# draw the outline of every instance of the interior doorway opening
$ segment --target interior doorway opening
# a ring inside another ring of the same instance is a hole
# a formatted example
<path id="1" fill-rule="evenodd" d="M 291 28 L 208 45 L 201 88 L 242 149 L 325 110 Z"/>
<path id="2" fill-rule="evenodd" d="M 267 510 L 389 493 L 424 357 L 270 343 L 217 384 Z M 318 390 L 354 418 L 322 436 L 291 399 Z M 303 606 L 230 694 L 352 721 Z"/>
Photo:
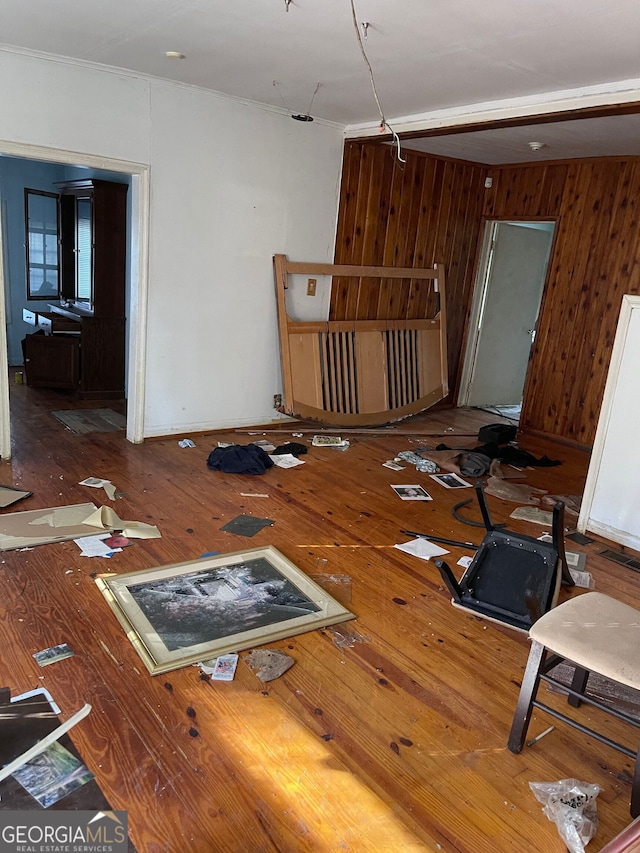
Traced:
<path id="1" fill-rule="evenodd" d="M 464 360 L 458 405 L 484 409 L 515 421 L 519 420 L 523 399 L 523 393 L 550 256 L 555 226 L 553 221 L 527 220 L 490 220 L 486 224 L 473 301 L 469 332 Z"/>
<path id="2" fill-rule="evenodd" d="M 99 172 L 111 172 L 130 177 L 130 191 L 128 235 L 127 286 L 127 440 L 140 443 L 144 437 L 144 366 L 146 346 L 146 305 L 148 284 L 149 170 L 147 165 L 57 149 L 53 149 L 22 143 L 0 143 L 0 156 L 43 162 L 78 169 L 89 169 Z M 0 252 L 0 457 L 7 461 L 11 456 L 11 431 L 9 386 L 11 378 L 9 368 L 7 322 L 10 317 L 11 298 L 6 249 L 6 235 L 7 227 L 6 206 L 2 204 L 2 222 Z"/>

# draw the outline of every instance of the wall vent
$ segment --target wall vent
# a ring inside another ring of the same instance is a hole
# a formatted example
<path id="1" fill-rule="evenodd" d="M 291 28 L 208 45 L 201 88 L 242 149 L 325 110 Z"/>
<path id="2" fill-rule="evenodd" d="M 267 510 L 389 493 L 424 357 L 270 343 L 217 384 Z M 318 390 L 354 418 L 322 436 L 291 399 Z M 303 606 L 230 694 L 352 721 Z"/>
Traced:
<path id="1" fill-rule="evenodd" d="M 635 571 L 640 572 L 640 559 L 632 557 L 626 554 L 612 550 L 605 550 L 600 552 L 600 555 L 613 562 L 617 563 Z"/>

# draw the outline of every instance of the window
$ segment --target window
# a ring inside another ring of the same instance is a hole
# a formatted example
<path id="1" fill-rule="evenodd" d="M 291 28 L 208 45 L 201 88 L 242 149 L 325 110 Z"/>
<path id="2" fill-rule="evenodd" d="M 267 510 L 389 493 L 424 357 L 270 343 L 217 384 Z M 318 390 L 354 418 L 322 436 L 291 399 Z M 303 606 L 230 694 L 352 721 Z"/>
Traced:
<path id="1" fill-rule="evenodd" d="M 58 227 L 58 198 L 57 194 L 28 189 L 25 189 L 26 268 L 27 278 L 27 299 L 57 299 L 59 294 Z"/>

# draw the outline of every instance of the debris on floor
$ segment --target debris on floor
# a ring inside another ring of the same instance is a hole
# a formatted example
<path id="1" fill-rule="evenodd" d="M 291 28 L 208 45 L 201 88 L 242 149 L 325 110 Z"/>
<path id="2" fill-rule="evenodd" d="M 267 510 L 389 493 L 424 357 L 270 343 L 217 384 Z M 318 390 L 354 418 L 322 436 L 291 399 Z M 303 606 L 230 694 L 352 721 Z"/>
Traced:
<path id="1" fill-rule="evenodd" d="M 416 466 L 416 470 L 422 473 L 436 473 L 438 470 L 438 464 L 430 459 L 425 458 L 417 453 L 410 451 L 402 451 L 398 453 L 396 458 L 407 462 Z"/>
<path id="2" fill-rule="evenodd" d="M 342 629 L 340 630 L 330 627 L 325 630 L 332 636 L 332 641 L 339 649 L 352 648 L 357 643 L 371 642 L 371 637 L 361 634 L 354 629 Z"/>
<path id="3" fill-rule="evenodd" d="M 349 446 L 349 441 L 340 437 L 341 436 L 322 434 L 315 434 L 312 439 L 312 445 L 316 447 L 324 447 L 343 448 Z"/>
<path id="4" fill-rule="evenodd" d="M 33 493 L 29 491 L 25 491 L 11 486 L 0 486 L 0 508 L 4 508 L 11 505 L 16 502 L 25 498 L 32 496 Z"/>
<path id="5" fill-rule="evenodd" d="M 211 680 L 222 681 L 231 681 L 234 679 L 238 661 L 238 655 L 234 653 L 221 655 L 214 659 L 203 661 L 197 664 L 204 673 L 210 676 Z"/>
<path id="6" fill-rule="evenodd" d="M 156 526 L 143 522 L 121 520 L 111 507 L 105 506 L 98 508 L 89 516 L 84 520 L 84 524 L 111 532 L 118 531 L 127 538 L 133 538 L 146 539 L 161 538 L 160 532 Z"/>
<path id="7" fill-rule="evenodd" d="M 109 480 L 95 477 L 88 477 L 78 483 L 80 485 L 84 485 L 93 488 L 104 488 L 104 490 L 110 500 L 115 500 L 116 488 Z"/>
<path id="8" fill-rule="evenodd" d="M 85 525 L 87 520 L 98 509 L 92 502 L 74 505 L 54 507 L 10 513 L 0 516 L 0 550 L 7 550 L 53 543 L 78 538 L 84 535 L 92 535 Z"/>
<path id="9" fill-rule="evenodd" d="M 295 662 L 293 658 L 279 650 L 260 649 L 258 650 L 252 650 L 244 659 L 260 681 L 265 682 L 271 681 L 281 676 L 293 666 Z"/>
<path id="10" fill-rule="evenodd" d="M 541 500 L 541 496 L 547 494 L 546 490 L 538 489 L 525 484 L 519 484 L 506 481 L 497 477 L 489 477 L 484 489 L 485 493 L 507 501 L 518 503 L 538 506 Z"/>
<path id="11" fill-rule="evenodd" d="M 431 557 L 444 555 L 450 552 L 442 548 L 425 538 L 417 538 L 408 542 L 394 545 L 393 547 L 408 554 L 428 561 Z"/>
<path id="12" fill-rule="evenodd" d="M 66 642 L 37 652 L 32 655 L 40 667 L 46 666 L 72 656 L 75 656 L 73 651 Z"/>
<path id="13" fill-rule="evenodd" d="M 293 454 L 286 453 L 271 456 L 272 461 L 275 466 L 283 468 L 292 468 L 304 464 L 304 460 L 300 459 Z"/>
<path id="14" fill-rule="evenodd" d="M 93 557 L 103 557 L 110 558 L 113 554 L 122 550 L 122 546 L 112 546 L 106 541 L 113 539 L 109 534 L 102 534 L 94 536 L 89 536 L 76 539 L 74 541 L 81 550 L 80 556 Z"/>
<path id="15" fill-rule="evenodd" d="M 532 523 L 536 523 L 543 526 L 552 527 L 553 521 L 553 516 L 552 512 L 543 510 L 536 506 L 522 506 L 515 509 L 510 515 L 511 518 L 527 521 Z"/>
<path id="16" fill-rule="evenodd" d="M 543 812 L 550 821 L 555 823 L 562 839 L 571 853 L 584 853 L 584 848 L 595 834 L 598 824 L 596 798 L 602 789 L 599 785 L 586 783 L 572 778 L 552 783 L 528 783 L 537 801 L 543 804 Z"/>
<path id="17" fill-rule="evenodd" d="M 265 527 L 274 525 L 274 521 L 268 518 L 259 518 L 249 515 L 239 515 L 221 527 L 222 531 L 228 532 L 247 537 L 252 537 Z"/>
<path id="18" fill-rule="evenodd" d="M 191 440 L 187 438 L 183 439 L 178 442 L 179 447 L 184 448 L 194 448 L 196 447 L 195 443 Z"/>

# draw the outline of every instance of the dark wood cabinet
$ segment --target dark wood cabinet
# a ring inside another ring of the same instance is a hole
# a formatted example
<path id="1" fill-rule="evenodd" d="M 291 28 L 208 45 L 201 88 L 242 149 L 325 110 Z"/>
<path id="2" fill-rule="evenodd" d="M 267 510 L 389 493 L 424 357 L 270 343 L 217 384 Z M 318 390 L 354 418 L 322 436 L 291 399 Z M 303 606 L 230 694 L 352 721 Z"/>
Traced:
<path id="1" fill-rule="evenodd" d="M 79 397 L 86 399 L 116 399 L 124 397 L 125 386 L 126 196 L 128 185 L 94 179 L 60 183 L 56 185 L 60 193 L 60 266 L 61 304 L 50 304 L 45 313 L 23 312 L 24 320 L 39 329 L 25 338 L 25 371 L 27 384 L 36 387 L 73 388 Z"/>

